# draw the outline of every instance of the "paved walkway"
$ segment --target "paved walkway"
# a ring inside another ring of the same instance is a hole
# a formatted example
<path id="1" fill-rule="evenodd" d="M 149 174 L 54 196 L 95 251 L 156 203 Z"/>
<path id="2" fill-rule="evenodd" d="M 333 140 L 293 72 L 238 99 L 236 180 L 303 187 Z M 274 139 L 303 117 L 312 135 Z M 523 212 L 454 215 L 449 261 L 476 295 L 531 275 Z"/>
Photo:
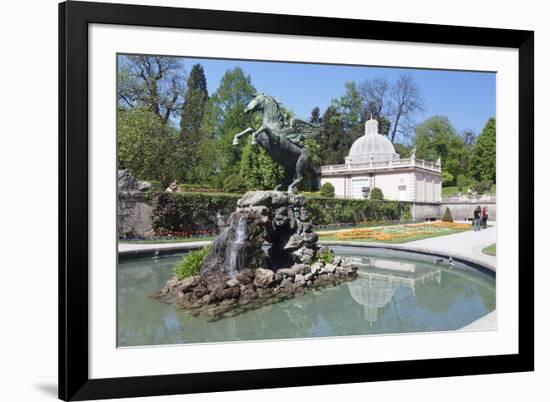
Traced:
<path id="1" fill-rule="evenodd" d="M 197 241 L 195 242 L 184 242 L 162 243 L 141 244 L 121 243 L 118 244 L 118 250 L 119 254 L 138 254 L 159 251 L 187 250 L 199 248 L 207 245 L 211 243 L 211 241 Z"/>
<path id="2" fill-rule="evenodd" d="M 440 252 L 444 254 L 449 254 L 463 257 L 477 262 L 481 262 L 496 269 L 496 257 L 488 255 L 482 252 L 482 249 L 497 242 L 497 227 L 495 223 L 491 223 L 492 227 L 476 232 L 472 231 L 468 231 L 455 234 L 431 238 L 404 243 L 403 245 L 421 249 L 427 249 L 431 251 Z"/>
<path id="3" fill-rule="evenodd" d="M 330 242 L 332 244 L 343 244 L 366 245 L 377 247 L 391 247 L 397 249 L 412 249 L 420 251 L 433 252 L 461 257 L 477 262 L 490 267 L 496 271 L 496 257 L 482 253 L 482 249 L 496 242 L 497 236 L 497 228 L 495 223 L 491 223 L 492 227 L 478 232 L 470 231 L 398 244 L 371 243 L 365 242 L 342 242 L 338 241 Z M 123 243 L 119 244 L 119 253 L 124 254 L 135 254 L 159 251 L 187 250 L 202 247 L 210 243 L 210 241 L 199 241 L 195 242 L 163 243 L 141 244 L 135 244 Z"/>

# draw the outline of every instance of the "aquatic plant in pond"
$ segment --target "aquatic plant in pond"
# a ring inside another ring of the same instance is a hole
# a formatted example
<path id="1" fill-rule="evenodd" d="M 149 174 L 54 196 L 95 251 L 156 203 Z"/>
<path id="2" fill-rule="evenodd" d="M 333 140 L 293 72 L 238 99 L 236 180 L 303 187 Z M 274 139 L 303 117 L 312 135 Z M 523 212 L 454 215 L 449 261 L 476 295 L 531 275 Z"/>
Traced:
<path id="1" fill-rule="evenodd" d="M 208 246 L 201 249 L 193 251 L 185 255 L 181 260 L 176 263 L 173 270 L 176 277 L 179 280 L 199 274 L 200 270 L 205 258 L 211 252 L 211 248 L 212 247 Z"/>

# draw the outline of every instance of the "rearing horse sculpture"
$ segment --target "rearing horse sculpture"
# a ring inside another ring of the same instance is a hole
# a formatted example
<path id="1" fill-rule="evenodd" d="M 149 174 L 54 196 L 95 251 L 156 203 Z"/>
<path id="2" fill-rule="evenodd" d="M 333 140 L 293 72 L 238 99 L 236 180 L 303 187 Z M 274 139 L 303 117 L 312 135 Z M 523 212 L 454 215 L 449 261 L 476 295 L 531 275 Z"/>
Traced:
<path id="1" fill-rule="evenodd" d="M 303 141 L 308 138 L 316 136 L 320 131 L 320 126 L 293 118 L 288 121 L 282 112 L 279 103 L 271 96 L 264 94 L 257 94 L 248 104 L 245 109 L 245 113 L 252 113 L 258 111 L 263 113 L 262 125 L 256 130 L 249 127 L 240 133 L 234 136 L 233 145 L 238 145 L 240 137 L 251 133 L 251 141 L 252 145 L 259 144 L 267 152 L 274 161 L 285 168 L 285 180 L 284 184 L 288 186 L 288 193 L 296 192 L 296 186 L 303 180 L 306 170 L 310 173 L 313 189 L 315 190 L 317 186 L 316 174 L 311 162 L 310 153 L 304 148 Z"/>

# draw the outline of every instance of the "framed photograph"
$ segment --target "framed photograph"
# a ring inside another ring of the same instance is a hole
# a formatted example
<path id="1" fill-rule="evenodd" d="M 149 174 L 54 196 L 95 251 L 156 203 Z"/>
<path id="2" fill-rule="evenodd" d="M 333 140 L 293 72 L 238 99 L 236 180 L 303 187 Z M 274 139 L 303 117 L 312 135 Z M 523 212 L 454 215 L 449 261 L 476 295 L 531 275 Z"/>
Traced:
<path id="1" fill-rule="evenodd" d="M 534 180 L 534 32 L 527 31 L 69 1 L 59 4 L 60 246 L 59 255 L 59 397 L 66 401 L 528 371 L 534 370 Z"/>

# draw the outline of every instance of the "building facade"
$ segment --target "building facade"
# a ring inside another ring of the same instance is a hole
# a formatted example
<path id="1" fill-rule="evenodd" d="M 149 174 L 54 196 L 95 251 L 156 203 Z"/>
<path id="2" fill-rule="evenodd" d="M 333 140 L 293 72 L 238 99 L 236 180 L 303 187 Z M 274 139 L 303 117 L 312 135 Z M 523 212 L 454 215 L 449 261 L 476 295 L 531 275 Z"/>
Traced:
<path id="1" fill-rule="evenodd" d="M 378 122 L 372 118 L 365 123 L 365 134 L 356 140 L 351 147 L 344 164 L 322 166 L 320 171 L 321 185 L 328 182 L 334 186 L 336 197 L 361 199 L 368 198 L 370 191 L 376 187 L 382 190 L 385 199 L 416 202 L 440 203 L 441 199 L 441 161 L 432 162 L 416 159 L 414 149 L 408 159 L 403 159 L 396 153 L 393 145 L 387 137 L 378 133 Z"/>

